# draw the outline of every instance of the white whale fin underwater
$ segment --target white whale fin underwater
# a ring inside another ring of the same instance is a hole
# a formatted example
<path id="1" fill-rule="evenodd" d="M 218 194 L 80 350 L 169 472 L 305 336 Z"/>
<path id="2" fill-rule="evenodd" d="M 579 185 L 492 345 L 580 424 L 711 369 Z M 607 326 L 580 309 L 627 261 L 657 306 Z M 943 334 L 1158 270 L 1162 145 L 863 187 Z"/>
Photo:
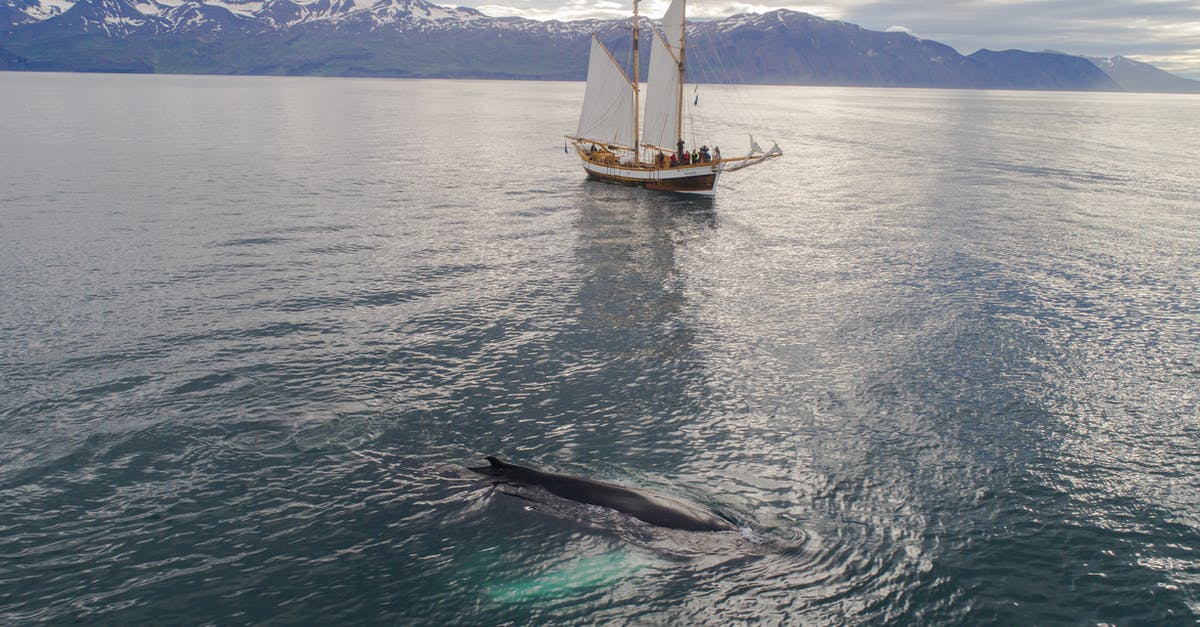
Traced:
<path id="1" fill-rule="evenodd" d="M 611 552 L 575 559 L 563 566 L 538 575 L 504 583 L 489 588 L 486 593 L 491 600 L 503 603 L 534 603 L 578 595 L 595 589 L 612 587 L 632 577 L 651 564 L 648 556 L 632 551 L 618 550 Z"/>

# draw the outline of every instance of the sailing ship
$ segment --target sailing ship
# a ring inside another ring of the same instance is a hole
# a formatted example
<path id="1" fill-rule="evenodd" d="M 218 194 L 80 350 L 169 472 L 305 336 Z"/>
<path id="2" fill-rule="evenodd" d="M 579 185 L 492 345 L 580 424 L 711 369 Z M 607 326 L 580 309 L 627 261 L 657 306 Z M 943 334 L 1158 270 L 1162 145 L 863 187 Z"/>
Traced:
<path id="1" fill-rule="evenodd" d="M 567 137 L 572 143 L 589 178 L 665 191 L 713 196 L 721 174 L 760 164 L 783 154 L 777 144 L 765 152 L 751 139 L 751 151 L 743 157 L 723 157 L 718 149 L 688 147 L 683 137 L 684 85 L 686 65 L 686 0 L 672 0 L 661 22 L 661 31 L 650 26 L 653 39 L 646 82 L 644 107 L 641 106 L 638 0 L 633 0 L 632 53 L 633 79 L 629 78 L 622 67 L 596 35 L 592 36 L 585 94 L 577 132 Z"/>

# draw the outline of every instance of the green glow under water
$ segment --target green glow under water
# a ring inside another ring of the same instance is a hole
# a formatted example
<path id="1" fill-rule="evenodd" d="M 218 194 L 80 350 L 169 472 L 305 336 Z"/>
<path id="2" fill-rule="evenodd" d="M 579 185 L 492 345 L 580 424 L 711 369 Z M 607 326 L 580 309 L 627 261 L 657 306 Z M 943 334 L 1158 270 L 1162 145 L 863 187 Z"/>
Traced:
<path id="1" fill-rule="evenodd" d="M 646 565 L 634 554 L 623 550 L 577 559 L 558 569 L 537 576 L 492 587 L 487 592 L 494 601 L 512 603 L 561 598 L 594 588 L 611 586 L 643 569 Z"/>

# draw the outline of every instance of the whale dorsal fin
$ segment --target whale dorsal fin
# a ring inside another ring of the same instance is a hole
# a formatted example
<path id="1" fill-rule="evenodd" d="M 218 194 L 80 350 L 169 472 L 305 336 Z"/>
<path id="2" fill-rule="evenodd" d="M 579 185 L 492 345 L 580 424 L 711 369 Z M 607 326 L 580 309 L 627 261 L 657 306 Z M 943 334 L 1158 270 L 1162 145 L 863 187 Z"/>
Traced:
<path id="1" fill-rule="evenodd" d="M 486 459 L 490 463 L 493 468 L 502 468 L 500 469 L 516 468 L 513 465 L 506 463 L 493 456 L 487 456 Z"/>

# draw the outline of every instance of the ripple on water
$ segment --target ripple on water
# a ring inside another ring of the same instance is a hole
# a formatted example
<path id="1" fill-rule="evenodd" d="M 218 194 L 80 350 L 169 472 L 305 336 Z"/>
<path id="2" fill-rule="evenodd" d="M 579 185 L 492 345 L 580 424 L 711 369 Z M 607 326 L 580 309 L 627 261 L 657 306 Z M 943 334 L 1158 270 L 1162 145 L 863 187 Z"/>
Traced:
<path id="1" fill-rule="evenodd" d="M 758 88 L 789 157 L 761 175 L 738 179 L 713 203 L 590 183 L 545 140 L 568 129 L 579 86 L 495 82 L 16 75 L 16 112 L 68 107 L 69 114 L 0 118 L 0 134 L 29 149 L 3 163 L 5 216 L 0 267 L 0 503 L 0 622 L 648 623 L 896 624 L 1027 623 L 1185 623 L 1200 614 L 1195 573 L 1200 525 L 1195 290 L 1198 275 L 1194 103 L 1115 95 L 808 89 Z M 738 523 L 739 533 L 705 535 L 662 532 L 610 513 L 568 508 L 557 515 L 495 491 L 460 470 L 488 455 L 683 497 Z M 454 136 L 524 155 L 523 169 L 500 168 L 491 151 L 462 150 Z"/>

